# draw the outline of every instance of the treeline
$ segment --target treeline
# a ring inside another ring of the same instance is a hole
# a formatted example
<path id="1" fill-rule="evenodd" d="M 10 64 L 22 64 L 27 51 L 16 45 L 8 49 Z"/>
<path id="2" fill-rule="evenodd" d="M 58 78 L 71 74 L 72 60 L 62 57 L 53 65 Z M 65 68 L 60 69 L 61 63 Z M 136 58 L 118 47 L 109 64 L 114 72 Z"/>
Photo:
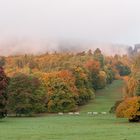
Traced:
<path id="1" fill-rule="evenodd" d="M 124 91 L 124 98 L 117 104 L 116 109 L 116 116 L 119 117 L 124 118 L 128 118 L 130 122 L 136 122 L 140 121 L 140 54 L 136 54 L 136 55 L 131 56 L 130 61 L 130 66 L 132 70 L 132 71 L 131 75 L 124 77 L 124 84 L 125 82 Z"/>
<path id="2" fill-rule="evenodd" d="M 9 114 L 23 115 L 30 115 L 38 113 L 51 112 L 51 113 L 60 112 L 65 112 L 74 111 L 78 110 L 78 106 L 86 104 L 90 99 L 95 98 L 95 92 L 96 90 L 104 88 L 107 84 L 111 84 L 115 79 L 119 79 L 123 76 L 131 73 L 128 62 L 127 56 L 117 56 L 119 55 L 111 56 L 104 56 L 100 49 L 96 49 L 93 53 L 90 49 L 88 52 L 83 52 L 75 54 L 63 53 L 58 53 L 50 54 L 48 53 L 41 55 L 36 56 L 30 55 L 15 56 L 3 57 L 0 58 L 0 66 L 4 68 L 6 74 L 9 78 L 7 84 L 4 89 L 6 97 L 5 107 L 2 108 L 7 110 Z M 1 73 L 0 73 L 0 75 L 6 75 Z"/>

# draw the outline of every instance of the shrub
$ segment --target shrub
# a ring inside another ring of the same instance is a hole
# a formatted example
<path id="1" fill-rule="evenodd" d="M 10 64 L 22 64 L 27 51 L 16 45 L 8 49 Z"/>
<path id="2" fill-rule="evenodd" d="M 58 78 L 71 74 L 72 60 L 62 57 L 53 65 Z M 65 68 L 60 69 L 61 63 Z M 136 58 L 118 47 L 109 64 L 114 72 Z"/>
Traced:
<path id="1" fill-rule="evenodd" d="M 111 108 L 109 112 L 111 113 L 115 113 L 117 108 L 120 104 L 121 102 L 122 104 L 122 100 L 118 101 L 115 102 L 115 103 Z"/>
<path id="2" fill-rule="evenodd" d="M 116 112 L 116 116 L 122 118 L 127 118 L 131 120 L 132 120 L 139 117 L 140 115 L 140 97 L 135 97 L 137 96 L 125 99 L 122 103 L 121 102 L 117 108 Z"/>

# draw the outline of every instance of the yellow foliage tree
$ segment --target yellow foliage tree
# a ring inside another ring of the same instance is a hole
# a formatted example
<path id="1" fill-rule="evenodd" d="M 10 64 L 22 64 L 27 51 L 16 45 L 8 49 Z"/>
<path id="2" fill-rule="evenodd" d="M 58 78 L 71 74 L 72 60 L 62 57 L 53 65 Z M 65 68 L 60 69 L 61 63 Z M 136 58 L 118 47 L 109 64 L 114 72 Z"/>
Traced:
<path id="1" fill-rule="evenodd" d="M 107 74 L 103 71 L 99 71 L 98 78 L 99 76 L 98 85 L 101 87 L 99 88 L 104 88 L 106 86 L 107 80 Z"/>
<path id="2" fill-rule="evenodd" d="M 116 112 L 116 116 L 122 118 L 134 119 L 140 116 L 140 110 L 139 112 L 140 106 L 140 97 L 135 97 L 137 96 L 125 99 L 122 103 L 121 102 L 117 108 Z"/>
<path id="3" fill-rule="evenodd" d="M 127 97 L 131 97 L 135 96 L 135 92 L 137 85 L 138 84 L 136 79 L 135 78 L 131 76 L 132 77 L 125 77 L 124 79 L 125 83 L 124 92 L 124 96 Z"/>

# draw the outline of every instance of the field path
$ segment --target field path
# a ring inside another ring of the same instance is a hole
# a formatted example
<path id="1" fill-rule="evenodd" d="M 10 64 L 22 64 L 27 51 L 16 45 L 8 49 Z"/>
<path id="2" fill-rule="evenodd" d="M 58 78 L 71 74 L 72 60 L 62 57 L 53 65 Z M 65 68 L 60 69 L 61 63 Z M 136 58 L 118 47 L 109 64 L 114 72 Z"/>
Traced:
<path id="1" fill-rule="evenodd" d="M 121 99 L 123 94 L 122 93 L 123 81 L 119 80 L 114 81 L 112 84 L 111 84 L 106 87 L 105 89 L 99 90 L 96 92 L 96 96 L 95 99 L 90 101 L 91 102 L 86 105 L 80 108 L 80 112 L 84 113 L 87 112 L 109 112 L 110 108 L 114 105 L 115 101 L 119 100 Z"/>

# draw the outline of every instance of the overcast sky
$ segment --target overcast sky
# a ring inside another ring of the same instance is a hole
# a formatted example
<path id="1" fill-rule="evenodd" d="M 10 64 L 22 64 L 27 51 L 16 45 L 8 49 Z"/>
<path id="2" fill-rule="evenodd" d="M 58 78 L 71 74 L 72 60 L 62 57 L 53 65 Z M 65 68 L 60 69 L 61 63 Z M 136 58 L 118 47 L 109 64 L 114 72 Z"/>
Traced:
<path id="1" fill-rule="evenodd" d="M 19 37 L 25 37 L 53 39 L 80 40 L 89 41 L 110 42 L 115 43 L 119 43 L 131 45 L 140 42 L 140 0 L 0 0 L 0 37 L 8 37 L 12 36 Z"/>

